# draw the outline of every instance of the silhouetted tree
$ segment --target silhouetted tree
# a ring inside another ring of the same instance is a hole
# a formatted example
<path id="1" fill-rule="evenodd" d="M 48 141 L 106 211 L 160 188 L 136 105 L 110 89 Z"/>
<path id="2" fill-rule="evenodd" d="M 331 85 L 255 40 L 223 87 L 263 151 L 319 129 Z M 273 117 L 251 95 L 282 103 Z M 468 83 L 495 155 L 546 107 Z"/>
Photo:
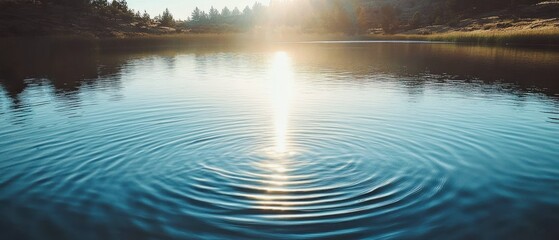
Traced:
<path id="1" fill-rule="evenodd" d="M 193 11 L 191 15 L 191 21 L 196 22 L 194 23 L 199 23 L 201 21 L 202 13 L 198 7 L 196 7 Z"/>
<path id="2" fill-rule="evenodd" d="M 230 17 L 231 16 L 231 12 L 228 7 L 224 7 L 221 12 L 221 16 L 224 18 Z"/>
<path id="3" fill-rule="evenodd" d="M 151 17 L 150 16 L 147 12 L 147 11 L 144 10 L 144 12 L 142 16 L 142 20 L 145 22 L 147 22 L 151 21 Z"/>
<path id="4" fill-rule="evenodd" d="M 252 13 L 252 11 L 249 6 L 246 6 L 244 9 L 242 14 L 244 15 L 242 16 L 249 17 L 250 17 Z"/>
<path id="5" fill-rule="evenodd" d="M 161 16 L 160 23 L 163 26 L 171 27 L 175 25 L 175 21 L 173 17 L 173 16 L 168 9 L 165 9 Z"/>
<path id="6" fill-rule="evenodd" d="M 128 5 L 126 1 L 127 0 L 113 0 L 110 5 L 113 9 L 118 10 L 122 12 L 127 12 L 128 10 Z"/>
<path id="7" fill-rule="evenodd" d="M 209 21 L 213 23 L 217 23 L 219 21 L 220 15 L 220 14 L 218 10 L 212 6 L 209 11 L 208 15 Z"/>
<path id="8" fill-rule="evenodd" d="M 208 14 L 204 11 L 202 11 L 200 17 L 200 22 L 204 24 L 207 24 L 209 22 L 209 18 Z"/>
<path id="9" fill-rule="evenodd" d="M 106 8 L 109 4 L 107 0 L 92 0 L 91 3 L 91 4 L 93 7 L 101 9 L 102 8 Z"/>
<path id="10" fill-rule="evenodd" d="M 232 12 L 232 16 L 240 16 L 241 14 L 240 10 L 239 10 L 236 6 Z"/>

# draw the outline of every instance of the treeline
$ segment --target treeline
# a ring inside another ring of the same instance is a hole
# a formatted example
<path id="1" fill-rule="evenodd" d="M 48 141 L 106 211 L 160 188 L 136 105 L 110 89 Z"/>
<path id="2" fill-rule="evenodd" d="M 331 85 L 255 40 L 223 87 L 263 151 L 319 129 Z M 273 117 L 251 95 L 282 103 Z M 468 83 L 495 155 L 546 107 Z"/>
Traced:
<path id="1" fill-rule="evenodd" d="M 331 1 L 317 0 L 300 0 L 296 1 L 273 1 L 267 6 L 257 2 L 252 6 L 247 6 L 241 9 L 237 8 L 231 9 L 227 7 L 219 10 L 213 7 L 207 11 L 195 8 L 190 17 L 180 24 L 196 32 L 219 31 L 245 31 L 251 29 L 263 29 L 294 28 L 304 30 L 310 32 L 338 32 L 353 33 L 357 30 L 351 15 L 353 15 L 351 8 L 347 3 L 350 1 L 335 0 Z"/>
<path id="2" fill-rule="evenodd" d="M 167 10 L 160 15 L 153 18 L 144 10 L 143 13 L 136 11 L 128 6 L 127 0 L 114 0 L 110 1 L 108 0 L 28 0 L 26 1 L 18 1 L 21 3 L 25 3 L 46 6 L 60 6 L 69 8 L 74 13 L 94 13 L 99 14 L 109 20 L 117 18 L 120 20 L 137 23 L 141 25 L 149 25 L 157 23 L 161 25 L 172 25 L 175 21 L 169 10 Z"/>
<path id="3" fill-rule="evenodd" d="M 440 25 L 453 25 L 457 23 L 462 19 L 482 13 L 490 11 L 499 10 L 510 8 L 511 9 L 523 4 L 532 4 L 544 1 L 542 0 L 470 0 L 466 1 L 462 0 L 431 0 L 426 2 L 423 7 L 416 11 L 409 20 L 409 26 L 414 27 L 422 25 L 433 25 L 431 24 Z M 409 0 L 412 2 L 421 2 L 416 0 Z"/>
<path id="4" fill-rule="evenodd" d="M 284 27 L 295 28 L 307 32 L 341 32 L 349 34 L 358 34 L 367 33 L 372 31 L 390 33 L 435 24 L 452 25 L 467 17 L 488 11 L 514 7 L 520 4 L 530 4 L 539 2 L 543 0 L 404 0 L 389 1 L 382 0 L 272 0 L 268 7 L 257 2 L 252 6 L 247 6 L 242 9 L 237 8 L 231 9 L 227 7 L 220 9 L 212 7 L 208 11 L 195 8 L 190 17 L 179 25 L 195 32 L 244 31 L 250 29 L 275 29 Z"/>
<path id="5" fill-rule="evenodd" d="M 99 16 L 100 25 L 105 26 L 125 22 L 142 27 L 151 27 L 155 26 L 176 27 L 179 31 L 204 32 L 242 32 L 252 30 L 277 30 L 287 29 L 309 33 L 330 33 L 337 32 L 349 34 L 380 33 L 391 33 L 435 24 L 452 25 L 467 17 L 488 11 L 514 7 L 520 4 L 529 4 L 541 2 L 541 0 L 394 0 L 271 0 L 269 5 L 264 5 L 258 2 L 253 5 L 242 8 L 230 8 L 226 7 L 219 9 L 212 7 L 206 10 L 196 7 L 185 21 L 177 21 L 168 9 L 159 15 L 152 17 L 146 12 L 141 13 L 130 8 L 125 0 L 27 0 L 35 4 L 68 6 L 78 12 L 88 12 Z M 122 21 L 112 21 L 117 19 Z"/>
<path id="6" fill-rule="evenodd" d="M 251 7 L 247 5 L 242 11 L 236 7 L 232 10 L 227 7 L 220 10 L 213 7 L 206 11 L 195 8 L 191 15 L 182 25 L 196 32 L 221 31 L 241 31 L 249 29 L 265 29 L 270 30 L 286 28 L 291 29 L 297 29 L 305 32 L 328 33 L 336 32 L 350 34 L 360 34 L 376 28 L 388 33 L 396 31 L 402 23 L 400 18 L 402 10 L 391 4 L 371 4 L 372 1 L 348 0 L 305 0 L 287 1 L 271 1 L 269 6 L 265 6 L 257 2 Z"/>

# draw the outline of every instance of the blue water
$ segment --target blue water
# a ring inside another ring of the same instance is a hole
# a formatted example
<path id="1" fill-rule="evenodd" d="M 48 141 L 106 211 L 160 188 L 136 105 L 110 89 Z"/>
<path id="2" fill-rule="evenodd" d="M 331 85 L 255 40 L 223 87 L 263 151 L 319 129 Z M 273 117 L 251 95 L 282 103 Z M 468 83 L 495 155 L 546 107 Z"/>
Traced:
<path id="1" fill-rule="evenodd" d="M 559 212 L 559 52 L 555 50 L 466 46 L 446 44 L 373 42 L 367 43 L 305 43 L 255 45 L 213 44 L 118 50 L 100 47 L 69 50 L 56 48 L 38 51 L 13 50 L 0 58 L 0 231 L 5 239 L 419 239 L 558 239 Z"/>

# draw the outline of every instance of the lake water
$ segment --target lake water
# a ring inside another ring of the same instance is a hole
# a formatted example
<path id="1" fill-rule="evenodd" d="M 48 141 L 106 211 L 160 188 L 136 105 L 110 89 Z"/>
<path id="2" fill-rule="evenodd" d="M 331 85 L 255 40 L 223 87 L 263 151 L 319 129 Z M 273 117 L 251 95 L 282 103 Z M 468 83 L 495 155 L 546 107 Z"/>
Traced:
<path id="1" fill-rule="evenodd" d="M 85 45 L 29 44 L 22 48 L 6 43 L 0 61 L 0 231 L 5 239 L 413 239 L 559 239 L 559 50 L 551 49 L 477 46 L 407 42 L 313 42 L 256 44 L 192 43 L 118 47 Z"/>

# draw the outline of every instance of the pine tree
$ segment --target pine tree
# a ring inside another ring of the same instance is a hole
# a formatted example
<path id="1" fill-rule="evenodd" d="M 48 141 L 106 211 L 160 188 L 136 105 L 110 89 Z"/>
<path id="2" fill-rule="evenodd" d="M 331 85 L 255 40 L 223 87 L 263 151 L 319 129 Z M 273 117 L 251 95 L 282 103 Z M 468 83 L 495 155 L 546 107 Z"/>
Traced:
<path id="1" fill-rule="evenodd" d="M 240 10 L 239 10 L 236 6 L 232 12 L 232 16 L 240 16 L 241 14 Z"/>
<path id="2" fill-rule="evenodd" d="M 165 9 L 161 16 L 160 23 L 163 26 L 171 27 L 175 25 L 175 22 L 173 16 L 168 9 Z"/>
<path id="3" fill-rule="evenodd" d="M 151 17 L 150 16 L 147 12 L 147 11 L 144 10 L 144 12 L 142 16 L 142 20 L 147 23 L 151 21 Z"/>
<path id="4" fill-rule="evenodd" d="M 224 7 L 222 11 L 221 12 L 221 16 L 225 18 L 231 16 L 231 12 L 228 7 Z"/>
<path id="5" fill-rule="evenodd" d="M 212 6 L 210 9 L 208 16 L 208 17 L 210 21 L 215 23 L 216 22 L 217 22 L 220 16 L 220 14 L 218 10 Z"/>
<path id="6" fill-rule="evenodd" d="M 202 15 L 200 10 L 197 6 L 193 11 L 191 15 L 191 21 L 196 22 L 197 22 L 197 23 L 201 21 L 201 15 Z"/>

